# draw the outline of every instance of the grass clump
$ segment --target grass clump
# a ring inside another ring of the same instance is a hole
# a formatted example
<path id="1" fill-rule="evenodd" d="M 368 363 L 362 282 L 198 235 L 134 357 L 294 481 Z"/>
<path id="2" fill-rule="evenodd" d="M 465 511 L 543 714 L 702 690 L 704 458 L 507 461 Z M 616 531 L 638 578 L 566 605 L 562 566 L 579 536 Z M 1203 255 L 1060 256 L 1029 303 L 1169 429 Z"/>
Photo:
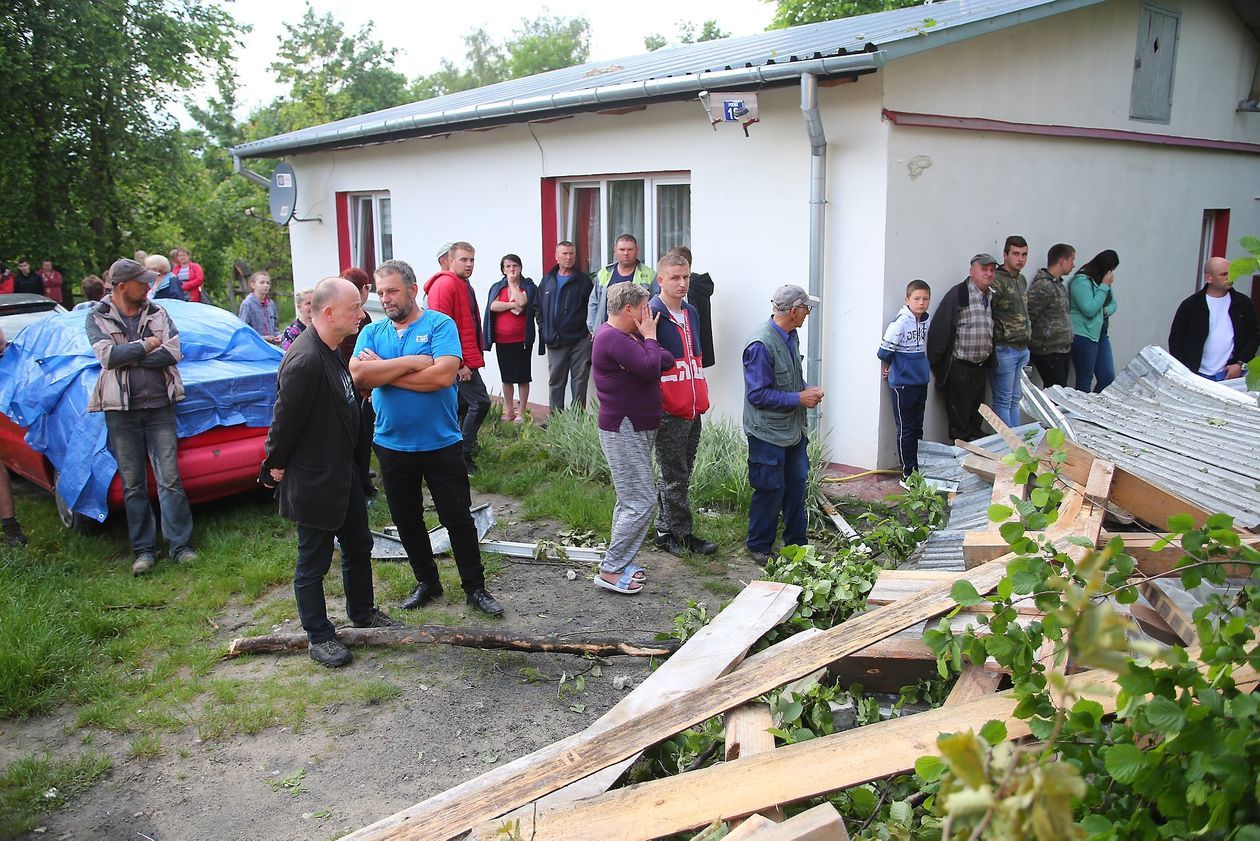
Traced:
<path id="1" fill-rule="evenodd" d="M 65 760 L 56 759 L 49 754 L 28 756 L 11 763 L 0 774 L 0 839 L 12 839 L 34 828 L 42 815 L 59 809 L 74 796 L 90 787 L 110 766 L 109 759 L 93 751 Z"/>

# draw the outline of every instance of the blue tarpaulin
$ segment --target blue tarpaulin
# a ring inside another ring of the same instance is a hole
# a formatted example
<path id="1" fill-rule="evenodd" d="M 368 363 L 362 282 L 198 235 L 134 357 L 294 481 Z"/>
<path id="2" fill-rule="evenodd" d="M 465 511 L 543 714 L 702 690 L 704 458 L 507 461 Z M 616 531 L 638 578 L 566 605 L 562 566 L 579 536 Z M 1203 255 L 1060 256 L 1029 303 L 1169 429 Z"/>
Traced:
<path id="1" fill-rule="evenodd" d="M 11 342 L 0 363 L 0 410 L 18 425 L 27 427 L 26 442 L 34 451 L 44 454 L 58 471 L 57 493 L 77 512 L 102 522 L 107 516 L 107 492 L 118 467 L 107 447 L 103 414 L 87 412 L 87 402 L 101 369 L 88 343 L 85 328 L 86 310 L 53 315 L 23 329 Z M 165 299 L 162 303 L 179 331 L 183 356 L 179 366 L 187 397 L 176 406 L 178 436 L 185 439 L 215 427 L 243 424 L 253 427 L 270 426 L 275 397 L 276 373 L 283 354 L 236 317 L 213 306 Z"/>

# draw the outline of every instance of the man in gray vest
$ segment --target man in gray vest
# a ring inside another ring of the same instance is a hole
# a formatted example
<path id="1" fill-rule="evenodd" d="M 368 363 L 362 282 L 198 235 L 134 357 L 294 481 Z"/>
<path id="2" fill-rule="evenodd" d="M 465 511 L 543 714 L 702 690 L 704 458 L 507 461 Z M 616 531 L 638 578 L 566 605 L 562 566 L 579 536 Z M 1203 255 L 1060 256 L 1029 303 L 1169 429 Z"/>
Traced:
<path id="1" fill-rule="evenodd" d="M 764 566 L 772 551 L 781 514 L 784 524 L 783 545 L 802 545 L 807 539 L 805 488 L 809 465 L 806 430 L 806 410 L 819 405 L 824 391 L 805 382 L 797 332 L 819 300 L 797 285 L 779 286 L 771 298 L 772 316 L 753 330 L 744 347 L 743 359 L 746 396 L 742 423 L 749 442 L 749 479 L 752 490 L 746 546 L 751 556 Z"/>

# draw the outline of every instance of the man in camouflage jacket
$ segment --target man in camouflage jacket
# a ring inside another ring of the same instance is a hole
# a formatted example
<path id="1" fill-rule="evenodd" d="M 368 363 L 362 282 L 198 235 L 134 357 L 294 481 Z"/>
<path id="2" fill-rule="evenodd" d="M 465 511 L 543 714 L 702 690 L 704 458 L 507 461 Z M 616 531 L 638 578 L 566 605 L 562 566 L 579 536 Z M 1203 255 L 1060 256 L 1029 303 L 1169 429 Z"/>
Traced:
<path id="1" fill-rule="evenodd" d="M 1044 388 L 1067 384 L 1071 349 L 1074 333 L 1069 313 L 1069 294 L 1065 279 L 1070 276 L 1075 267 L 1075 249 L 1068 244 L 1057 243 L 1048 250 L 1046 267 L 1039 270 L 1028 288 L 1027 309 L 1031 327 L 1030 348 L 1032 362 L 1041 378 Z"/>

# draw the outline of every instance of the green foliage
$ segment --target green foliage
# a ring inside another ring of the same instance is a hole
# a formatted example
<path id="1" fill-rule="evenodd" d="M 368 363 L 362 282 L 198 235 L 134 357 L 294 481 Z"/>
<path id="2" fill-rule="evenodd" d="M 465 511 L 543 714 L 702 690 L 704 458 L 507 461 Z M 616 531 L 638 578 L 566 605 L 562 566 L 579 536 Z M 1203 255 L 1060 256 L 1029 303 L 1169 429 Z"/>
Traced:
<path id="1" fill-rule="evenodd" d="M 71 284 L 138 247 L 154 217 L 152 206 L 184 202 L 180 174 L 186 153 L 173 122 L 163 111 L 178 93 L 199 83 L 206 68 L 226 67 L 239 30 L 228 13 L 217 5 L 185 0 L 65 0 L 55 3 L 13 0 L 0 15 L 0 112 L 0 194 L 5 195 L 6 211 L 0 218 L 0 240 L 6 247 L 5 258 L 53 259 Z"/>
<path id="2" fill-rule="evenodd" d="M 913 474 L 907 482 L 909 489 L 896 499 L 896 508 L 880 512 L 873 511 L 861 515 L 857 520 L 865 526 L 861 539 L 874 553 L 885 557 L 895 564 L 905 561 L 933 530 L 940 528 L 945 522 L 945 502 L 943 497 L 925 483 L 918 474 Z"/>
<path id="3" fill-rule="evenodd" d="M 776 10 L 769 29 L 780 29 L 800 25 L 914 6 L 923 5 L 926 0 L 766 0 L 775 3 Z"/>
<path id="4" fill-rule="evenodd" d="M 678 34 L 675 43 L 688 44 L 717 40 L 729 37 L 730 33 L 721 29 L 716 20 L 706 19 L 697 34 L 694 22 L 680 20 L 677 24 Z M 664 47 L 671 42 L 665 35 L 654 33 L 644 36 L 644 47 L 649 51 L 654 51 Z"/>
<path id="5" fill-rule="evenodd" d="M 1126 604 L 1136 598 L 1133 561 L 1117 537 L 1101 550 L 1070 554 L 1025 534 L 1046 510 L 1019 506 L 1021 521 L 1006 535 L 1016 556 L 992 596 L 981 598 L 973 588 L 957 586 L 954 595 L 959 604 L 985 603 L 993 611 L 985 626 L 954 635 L 946 621 L 924 635 L 944 673 L 991 657 L 1011 672 L 1017 717 L 1027 720 L 1040 745 L 1020 749 L 997 739 L 1003 734 L 986 725 L 988 739 L 970 733 L 944 734 L 937 740 L 944 762 L 925 758 L 915 766 L 926 786 L 936 786 L 930 805 L 941 822 L 943 838 L 1241 838 L 1260 831 L 1260 805 L 1255 782 L 1260 775 L 1260 703 L 1233 682 L 1237 670 L 1260 666 L 1254 629 L 1260 620 L 1260 589 L 1254 577 L 1241 587 L 1213 597 L 1193 614 L 1201 647 L 1197 653 L 1129 639 L 1130 624 L 1104 597 Z M 1216 514 L 1199 530 L 1187 514 L 1170 518 L 1169 530 L 1186 554 L 1179 567 L 1183 585 L 1226 584 L 1223 562 L 1260 566 L 1260 553 L 1240 543 L 1228 516 Z M 1103 707 L 1063 673 L 1066 664 L 1114 672 L 1119 688 L 1115 720 L 1105 719 Z M 1033 622 L 1018 623 L 1015 602 L 1032 599 L 1045 616 Z M 1021 449 L 1015 459 L 1039 487 L 1052 490 L 1035 471 L 1035 459 Z M 1037 659 L 1047 641 L 1054 649 L 1052 669 Z"/>
<path id="6" fill-rule="evenodd" d="M 830 556 L 822 555 L 812 546 L 786 546 L 768 562 L 765 579 L 800 586 L 802 590 L 796 609 L 790 618 L 762 638 L 770 643 L 809 628 L 827 629 L 845 620 L 865 607 L 868 594 L 882 568 L 868 553 L 856 550 L 842 550 Z"/>

